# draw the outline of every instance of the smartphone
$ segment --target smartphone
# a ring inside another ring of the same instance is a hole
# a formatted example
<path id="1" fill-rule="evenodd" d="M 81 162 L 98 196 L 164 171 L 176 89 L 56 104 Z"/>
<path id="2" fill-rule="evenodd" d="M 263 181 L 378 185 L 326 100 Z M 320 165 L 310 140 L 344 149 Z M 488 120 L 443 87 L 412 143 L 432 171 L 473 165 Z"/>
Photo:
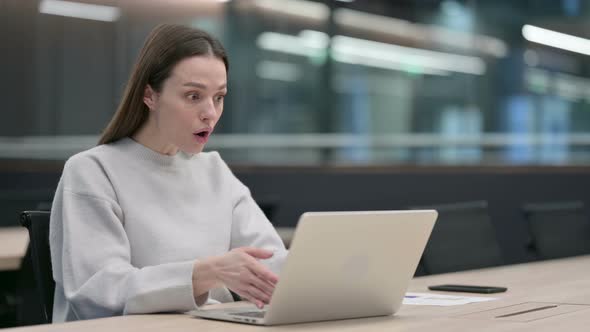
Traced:
<path id="1" fill-rule="evenodd" d="M 447 284 L 442 285 L 436 285 L 427 287 L 431 290 L 442 291 L 464 292 L 475 293 L 483 293 L 487 294 L 504 292 L 508 289 L 506 287 L 484 286 L 467 285 Z"/>

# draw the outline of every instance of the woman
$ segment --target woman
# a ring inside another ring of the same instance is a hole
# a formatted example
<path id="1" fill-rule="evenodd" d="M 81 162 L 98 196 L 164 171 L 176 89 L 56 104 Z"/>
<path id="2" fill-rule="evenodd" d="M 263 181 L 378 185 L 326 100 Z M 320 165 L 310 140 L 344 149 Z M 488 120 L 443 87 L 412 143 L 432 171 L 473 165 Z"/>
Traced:
<path id="1" fill-rule="evenodd" d="M 227 56 L 221 43 L 203 31 L 178 25 L 160 25 L 151 32 L 139 56 L 119 107 L 96 147 L 71 157 L 66 163 L 53 203 L 50 230 L 50 243 L 54 278 L 56 282 L 53 321 L 58 322 L 126 314 L 192 310 L 209 301 L 232 301 L 229 289 L 260 307 L 268 302 L 278 279 L 278 268 L 284 259 L 286 251 L 278 235 L 252 198 L 248 189 L 234 175 L 216 152 L 201 152 L 223 111 L 223 100 L 227 90 Z"/>

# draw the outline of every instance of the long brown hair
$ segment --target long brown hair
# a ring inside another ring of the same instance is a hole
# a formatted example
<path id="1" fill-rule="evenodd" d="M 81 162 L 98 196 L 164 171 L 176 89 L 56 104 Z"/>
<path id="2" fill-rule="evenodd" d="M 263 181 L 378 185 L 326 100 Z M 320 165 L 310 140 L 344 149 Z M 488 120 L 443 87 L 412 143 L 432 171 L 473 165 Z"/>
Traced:
<path id="1" fill-rule="evenodd" d="M 123 97 L 116 112 L 108 125 L 103 132 L 98 144 L 107 144 L 132 135 L 144 124 L 148 117 L 148 109 L 143 100 L 145 88 L 148 84 L 155 92 L 160 92 L 164 81 L 170 76 L 172 70 L 177 63 L 186 58 L 197 55 L 212 55 L 223 61 L 227 72 L 229 67 L 226 51 L 219 41 L 204 31 L 186 26 L 170 24 L 162 24 L 154 28 L 146 40 L 125 89 Z"/>

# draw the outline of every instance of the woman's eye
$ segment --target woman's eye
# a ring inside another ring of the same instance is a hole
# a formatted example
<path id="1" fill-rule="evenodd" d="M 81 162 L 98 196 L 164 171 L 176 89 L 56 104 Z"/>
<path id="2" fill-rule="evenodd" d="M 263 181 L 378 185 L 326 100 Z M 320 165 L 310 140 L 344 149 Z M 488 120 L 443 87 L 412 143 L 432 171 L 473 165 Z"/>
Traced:
<path id="1" fill-rule="evenodd" d="M 216 97 L 216 101 L 219 102 L 223 101 L 223 100 L 225 96 L 226 95 L 219 95 Z"/>
<path id="2" fill-rule="evenodd" d="M 192 94 L 187 95 L 187 98 L 191 101 L 195 101 L 200 99 L 200 96 L 199 95 L 195 93 L 190 93 Z"/>

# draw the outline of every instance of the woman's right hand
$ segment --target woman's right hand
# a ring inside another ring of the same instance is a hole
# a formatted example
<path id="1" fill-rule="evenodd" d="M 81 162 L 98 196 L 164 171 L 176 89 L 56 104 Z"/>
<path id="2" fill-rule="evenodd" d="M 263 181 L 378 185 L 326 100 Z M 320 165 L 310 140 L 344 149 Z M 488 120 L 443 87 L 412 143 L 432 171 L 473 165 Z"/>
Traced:
<path id="1" fill-rule="evenodd" d="M 260 259 L 267 259 L 273 256 L 273 252 L 265 249 L 249 247 L 243 247 L 234 249 L 223 255 L 214 257 L 195 263 L 196 275 L 203 277 L 196 280 L 195 286 L 202 286 L 208 284 L 207 291 L 219 285 L 223 285 L 260 308 L 269 303 L 271 297 L 275 286 L 278 281 L 278 276 L 257 260 Z M 208 283 L 202 279 L 209 279 Z M 210 282 L 214 280 L 214 284 Z"/>

